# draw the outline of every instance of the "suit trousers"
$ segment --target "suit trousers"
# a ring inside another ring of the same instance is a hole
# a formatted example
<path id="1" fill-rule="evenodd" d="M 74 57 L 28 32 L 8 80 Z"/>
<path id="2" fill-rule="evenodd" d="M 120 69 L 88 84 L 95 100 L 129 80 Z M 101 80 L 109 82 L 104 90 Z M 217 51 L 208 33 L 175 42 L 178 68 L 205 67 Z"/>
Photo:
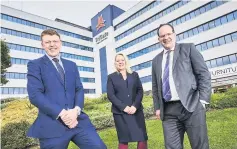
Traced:
<path id="1" fill-rule="evenodd" d="M 165 148 L 168 149 L 183 149 L 183 145 L 184 133 L 186 132 L 188 136 L 192 149 L 209 149 L 208 136 L 207 136 L 206 115 L 206 110 L 201 103 L 200 101 L 196 108 L 195 112 L 190 112 L 185 109 L 180 101 L 172 101 L 170 102 L 165 102 L 164 105 L 164 119 L 162 123 L 163 127 L 164 136 L 165 142 Z"/>
<path id="2" fill-rule="evenodd" d="M 74 142 L 80 149 L 107 149 L 106 145 L 103 142 L 100 138 L 94 127 L 91 123 L 89 119 L 89 118 L 82 120 L 84 121 L 88 121 L 88 125 L 86 126 L 80 126 L 80 122 L 83 123 L 81 122 L 83 121 L 79 121 L 79 126 L 75 128 L 71 129 L 68 129 L 61 137 L 51 138 L 43 138 L 39 139 L 41 149 L 67 149 L 70 141 Z"/>

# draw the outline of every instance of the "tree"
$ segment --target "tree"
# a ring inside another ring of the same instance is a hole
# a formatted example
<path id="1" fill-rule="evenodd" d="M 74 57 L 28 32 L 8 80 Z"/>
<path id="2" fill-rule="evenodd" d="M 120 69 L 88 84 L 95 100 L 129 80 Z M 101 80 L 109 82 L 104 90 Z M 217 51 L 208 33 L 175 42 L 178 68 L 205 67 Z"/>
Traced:
<path id="1" fill-rule="evenodd" d="M 11 65 L 10 57 L 9 53 L 9 49 L 4 41 L 1 40 L 1 85 L 3 85 L 7 83 L 8 81 L 6 78 L 5 74 L 6 70 L 6 68 L 10 67 Z"/>

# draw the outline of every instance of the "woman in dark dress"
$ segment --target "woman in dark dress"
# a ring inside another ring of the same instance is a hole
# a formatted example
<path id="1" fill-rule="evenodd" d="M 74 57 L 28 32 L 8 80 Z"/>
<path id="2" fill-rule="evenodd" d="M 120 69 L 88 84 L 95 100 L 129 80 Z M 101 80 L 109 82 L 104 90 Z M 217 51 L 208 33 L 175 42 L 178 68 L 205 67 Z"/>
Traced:
<path id="1" fill-rule="evenodd" d="M 128 61 L 126 56 L 122 54 L 117 54 L 115 57 L 115 67 L 117 71 L 113 73 L 108 76 L 107 87 L 107 95 L 112 104 L 112 111 L 114 119 L 116 129 L 119 142 L 118 149 L 128 149 L 128 142 L 138 142 L 137 149 L 147 149 L 147 141 L 148 139 L 146 129 L 145 121 L 143 111 L 142 101 L 143 95 L 143 90 L 141 82 L 139 78 L 138 73 L 132 72 L 129 66 Z"/>

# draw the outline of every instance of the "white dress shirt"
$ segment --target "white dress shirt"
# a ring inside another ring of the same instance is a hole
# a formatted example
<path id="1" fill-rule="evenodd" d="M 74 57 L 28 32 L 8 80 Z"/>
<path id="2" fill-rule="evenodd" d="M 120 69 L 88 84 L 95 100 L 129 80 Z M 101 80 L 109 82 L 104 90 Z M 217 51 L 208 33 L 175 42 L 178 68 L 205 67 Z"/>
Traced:
<path id="1" fill-rule="evenodd" d="M 172 71 L 173 65 L 173 61 L 174 49 L 175 48 L 171 49 L 170 53 L 169 66 L 169 80 L 171 95 L 172 97 L 170 101 L 175 101 L 180 100 L 180 99 L 177 92 L 174 81 L 173 76 L 173 69 Z M 164 71 L 167 58 L 168 50 L 164 49 L 163 55 L 162 66 L 162 81 L 163 79 Z"/>

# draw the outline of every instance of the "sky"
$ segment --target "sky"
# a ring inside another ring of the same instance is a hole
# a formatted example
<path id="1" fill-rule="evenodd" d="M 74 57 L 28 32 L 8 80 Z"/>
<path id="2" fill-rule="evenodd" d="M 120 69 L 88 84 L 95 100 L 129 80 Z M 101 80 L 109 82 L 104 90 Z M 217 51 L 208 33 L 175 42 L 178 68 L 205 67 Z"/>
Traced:
<path id="1" fill-rule="evenodd" d="M 68 0 L 46 0 L 48 1 L 43 0 L 39 1 L 33 0 L 20 0 L 16 1 L 10 0 L 1 0 L 1 4 L 7 6 L 22 10 L 23 11 L 53 20 L 57 18 L 73 23 L 86 27 L 92 26 L 91 25 L 91 18 L 95 16 L 95 15 L 109 4 L 114 5 L 126 11 L 141 1 L 139 0 L 76 0 L 72 1 Z"/>

